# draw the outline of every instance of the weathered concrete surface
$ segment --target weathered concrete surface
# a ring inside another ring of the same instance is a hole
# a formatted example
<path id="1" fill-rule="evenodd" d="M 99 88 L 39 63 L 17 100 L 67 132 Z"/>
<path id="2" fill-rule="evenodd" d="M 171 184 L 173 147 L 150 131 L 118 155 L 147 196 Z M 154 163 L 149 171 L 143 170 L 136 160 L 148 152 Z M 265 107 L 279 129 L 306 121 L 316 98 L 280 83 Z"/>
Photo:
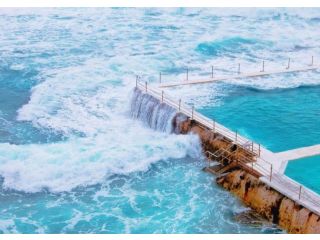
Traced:
<path id="1" fill-rule="evenodd" d="M 294 149 L 282 152 L 276 153 L 274 153 L 276 158 L 279 160 L 277 161 L 287 161 L 299 159 L 313 156 L 320 155 L 320 144 L 319 144 L 317 145 L 316 145 L 305 147 Z"/>
<path id="2" fill-rule="evenodd" d="M 289 199 L 280 193 L 271 188 L 262 182 L 257 178 L 242 170 L 238 169 L 231 172 L 226 175 L 217 178 L 217 183 L 237 196 L 247 205 L 272 222 L 279 225 L 282 228 L 286 230 L 290 233 L 320 233 L 320 217 L 302 206 Z"/>
<path id="3" fill-rule="evenodd" d="M 173 125 L 176 133 L 180 134 L 184 134 L 191 133 L 196 134 L 200 137 L 202 145 L 202 149 L 205 151 L 215 152 L 220 149 L 224 149 L 236 147 L 236 145 L 228 140 L 218 133 L 214 133 L 214 132 L 209 130 L 205 127 L 194 121 L 187 118 L 181 122 L 181 115 L 178 114 L 173 120 Z M 252 158 L 252 154 L 249 152 L 239 148 L 236 148 L 237 151 L 233 151 L 229 156 L 228 154 L 228 159 L 232 161 L 233 160 L 238 159 L 242 156 L 248 159 Z M 226 160 L 225 158 L 221 164 L 226 165 L 231 162 Z"/>

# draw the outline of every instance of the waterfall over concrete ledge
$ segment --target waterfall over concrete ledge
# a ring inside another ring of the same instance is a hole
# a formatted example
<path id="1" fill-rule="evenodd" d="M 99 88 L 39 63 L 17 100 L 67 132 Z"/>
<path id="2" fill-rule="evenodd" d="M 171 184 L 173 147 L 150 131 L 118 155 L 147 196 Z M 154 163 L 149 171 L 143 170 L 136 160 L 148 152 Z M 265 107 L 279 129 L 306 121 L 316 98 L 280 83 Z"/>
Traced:
<path id="1" fill-rule="evenodd" d="M 150 95 L 143 93 L 139 88 L 134 88 L 133 95 L 131 100 L 130 113 L 133 118 L 141 120 L 144 123 L 149 127 L 158 131 L 166 132 L 170 133 L 173 132 L 173 120 L 177 113 L 175 109 L 171 107 L 166 104 L 162 103 L 157 99 Z"/>

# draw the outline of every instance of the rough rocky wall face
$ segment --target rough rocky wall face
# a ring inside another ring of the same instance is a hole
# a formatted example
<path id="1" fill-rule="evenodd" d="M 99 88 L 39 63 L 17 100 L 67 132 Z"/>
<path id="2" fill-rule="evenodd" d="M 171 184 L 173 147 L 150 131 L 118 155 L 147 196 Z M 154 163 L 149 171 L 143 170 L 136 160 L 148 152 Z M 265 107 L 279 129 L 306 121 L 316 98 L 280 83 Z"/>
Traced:
<path id="1" fill-rule="evenodd" d="M 177 114 L 175 118 L 174 117 L 172 125 L 173 123 L 174 132 L 178 134 L 186 134 L 190 133 L 197 134 L 201 140 L 202 148 L 204 152 L 209 151 L 213 153 L 218 150 L 220 149 L 224 149 L 230 146 L 230 142 L 225 140 L 221 135 L 205 128 L 189 118 L 185 117 L 183 119 L 184 114 Z"/>
<path id="2" fill-rule="evenodd" d="M 232 192 L 236 195 L 241 198 L 244 203 L 252 208 L 266 218 L 274 223 L 278 223 L 277 213 L 276 209 L 278 209 L 279 202 L 282 198 L 282 195 L 272 190 L 268 187 L 262 183 L 255 177 L 249 174 L 242 170 L 235 170 L 223 177 L 217 177 L 217 183 L 221 185 L 228 190 Z"/>
<path id="3" fill-rule="evenodd" d="M 223 163 L 221 160 L 222 165 L 227 165 L 231 163 L 232 160 L 239 159 L 253 159 L 253 155 L 246 150 L 240 148 L 230 140 L 227 139 L 220 134 L 212 131 L 201 125 L 195 121 L 185 116 L 184 114 L 178 113 L 173 119 L 172 123 L 175 134 L 186 134 L 190 133 L 197 134 L 201 140 L 202 148 L 204 152 L 209 151 L 212 153 L 214 153 L 219 150 L 224 149 L 228 149 L 232 152 L 226 153 L 228 157 L 223 159 Z"/>
<path id="4" fill-rule="evenodd" d="M 259 181 L 259 179 L 242 170 L 235 170 L 225 175 L 217 178 L 217 183 L 223 187 L 236 195 L 247 205 L 269 220 L 291 233 L 320 233 L 320 217 L 313 213 L 307 209 L 284 196 L 280 193 Z"/>
<path id="5" fill-rule="evenodd" d="M 280 206 L 279 226 L 284 227 L 291 233 L 320 233 L 320 217 L 310 211 L 302 206 L 293 202 L 293 201 L 285 197 Z"/>

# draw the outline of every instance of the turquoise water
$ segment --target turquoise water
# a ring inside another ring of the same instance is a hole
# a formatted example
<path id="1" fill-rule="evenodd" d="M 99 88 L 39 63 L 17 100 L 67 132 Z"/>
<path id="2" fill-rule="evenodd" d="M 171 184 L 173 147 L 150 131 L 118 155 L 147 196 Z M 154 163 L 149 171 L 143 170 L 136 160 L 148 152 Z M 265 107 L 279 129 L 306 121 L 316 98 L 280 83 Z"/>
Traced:
<path id="1" fill-rule="evenodd" d="M 114 175 L 105 181 L 105 183 L 83 188 L 79 187 L 69 192 L 57 193 L 44 192 L 33 194 L 26 194 L 21 192 L 1 191 L 0 202 L 2 231 L 6 229 L 13 232 L 78 233 L 196 233 L 246 232 L 259 233 L 277 232 L 278 230 L 271 225 L 265 224 L 255 226 L 235 224 L 235 217 L 246 209 L 234 198 L 230 197 L 229 193 L 221 189 L 212 186 L 212 176 L 199 171 L 198 161 L 190 159 L 175 159 L 174 161 L 162 162 L 152 166 L 149 171 L 125 175 Z"/>
<path id="2" fill-rule="evenodd" d="M 318 193 L 320 193 L 320 178 L 319 174 L 320 166 L 319 168 L 320 162 L 320 156 L 314 156 L 316 157 L 312 157 L 291 161 L 289 162 L 286 169 L 285 174 L 298 182 L 303 184 L 305 186 Z"/>
<path id="3" fill-rule="evenodd" d="M 293 65 L 309 63 L 310 55 L 319 56 L 319 9 L 211 9 L 139 9 L 117 8 L 91 9 L 0 9 L 0 220 L 0 233 L 80 233 L 84 232 L 99 233 L 261 233 L 280 232 L 273 226 L 264 222 L 254 225 L 239 220 L 238 215 L 249 211 L 236 198 L 216 185 L 212 176 L 202 172 L 203 162 L 199 140 L 193 135 L 182 136 L 156 131 L 147 127 L 145 122 L 132 119 L 129 112 L 132 90 L 135 84 L 135 75 L 140 74 L 142 80 L 158 81 L 159 71 L 163 72 L 163 81 L 183 79 L 186 67 L 190 68 L 190 79 L 197 73 L 204 75 L 215 65 L 215 74 L 233 74 L 240 59 L 244 69 L 256 69 L 263 59 L 267 60 L 266 69 L 272 63 L 281 67 L 291 55 Z M 313 143 L 314 138 L 295 131 L 288 142 L 284 142 L 281 134 L 268 128 L 282 120 L 292 126 L 302 121 L 301 128 L 311 134 L 318 129 L 314 122 L 308 120 L 303 114 L 317 118 L 313 112 L 317 104 L 318 87 L 305 87 L 319 85 L 319 79 L 316 74 L 303 73 L 299 75 L 278 76 L 266 79 L 233 81 L 232 85 L 218 84 L 213 86 L 176 89 L 174 95 L 189 100 L 209 115 L 217 112 L 221 121 L 275 150 Z M 253 106 L 254 101 L 259 103 L 252 113 L 239 111 L 242 105 Z M 291 116 L 285 113 L 287 94 Z M 270 115 L 272 122 L 265 122 L 264 114 Z M 287 131 L 285 124 L 278 124 L 279 130 Z M 281 117 L 270 110 L 276 107 Z M 214 108 L 206 110 L 206 105 Z M 295 107 L 294 102 L 302 103 Z"/>
<path id="4" fill-rule="evenodd" d="M 318 144 L 320 143 L 320 107 L 320 86 L 306 86 L 290 89 L 262 90 L 251 88 L 232 86 L 225 86 L 228 96 L 221 99 L 222 103 L 214 107 L 204 107 L 198 110 L 205 115 L 215 119 L 230 128 L 265 146 L 272 151 L 277 152 L 307 146 Z M 302 159 L 289 162 L 285 173 L 290 177 L 315 191 L 320 192 L 320 181 L 318 172 L 320 171 L 320 157 L 314 157 L 312 158 Z"/>
<path id="5" fill-rule="evenodd" d="M 306 86 L 290 89 L 286 89 L 264 90 L 252 88 L 233 86 L 225 86 L 226 91 L 228 91 L 228 95 L 220 99 L 221 103 L 214 107 L 210 106 L 200 108 L 199 111 L 208 117 L 213 118 L 222 123 L 226 126 L 255 141 L 263 145 L 272 151 L 278 152 L 311 145 L 320 144 L 320 120 L 320 86 Z"/>

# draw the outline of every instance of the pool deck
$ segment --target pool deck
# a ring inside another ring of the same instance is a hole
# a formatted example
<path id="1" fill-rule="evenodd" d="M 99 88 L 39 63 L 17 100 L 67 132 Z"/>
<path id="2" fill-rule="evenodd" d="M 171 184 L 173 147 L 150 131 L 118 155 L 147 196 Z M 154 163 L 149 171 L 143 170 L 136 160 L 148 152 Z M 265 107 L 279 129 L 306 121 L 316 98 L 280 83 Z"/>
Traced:
<path id="1" fill-rule="evenodd" d="M 211 131 L 215 131 L 229 139 L 236 144 L 257 154 L 255 162 L 248 163 L 248 167 L 250 167 L 261 174 L 260 180 L 274 189 L 320 216 L 320 195 L 307 188 L 288 177 L 284 175 L 284 170 L 287 162 L 294 159 L 317 155 L 320 154 L 320 145 L 295 149 L 279 153 L 275 153 L 244 137 L 238 134 L 218 123 L 211 120 L 182 103 L 169 96 L 158 88 L 152 88 L 148 87 L 147 82 L 145 85 L 137 81 L 136 86 L 140 90 L 177 110 Z"/>
<path id="2" fill-rule="evenodd" d="M 320 144 L 319 144 L 317 145 L 316 145 L 305 147 L 294 149 L 277 153 L 275 153 L 275 157 L 279 160 L 277 161 L 289 161 L 313 156 L 320 155 Z"/>

